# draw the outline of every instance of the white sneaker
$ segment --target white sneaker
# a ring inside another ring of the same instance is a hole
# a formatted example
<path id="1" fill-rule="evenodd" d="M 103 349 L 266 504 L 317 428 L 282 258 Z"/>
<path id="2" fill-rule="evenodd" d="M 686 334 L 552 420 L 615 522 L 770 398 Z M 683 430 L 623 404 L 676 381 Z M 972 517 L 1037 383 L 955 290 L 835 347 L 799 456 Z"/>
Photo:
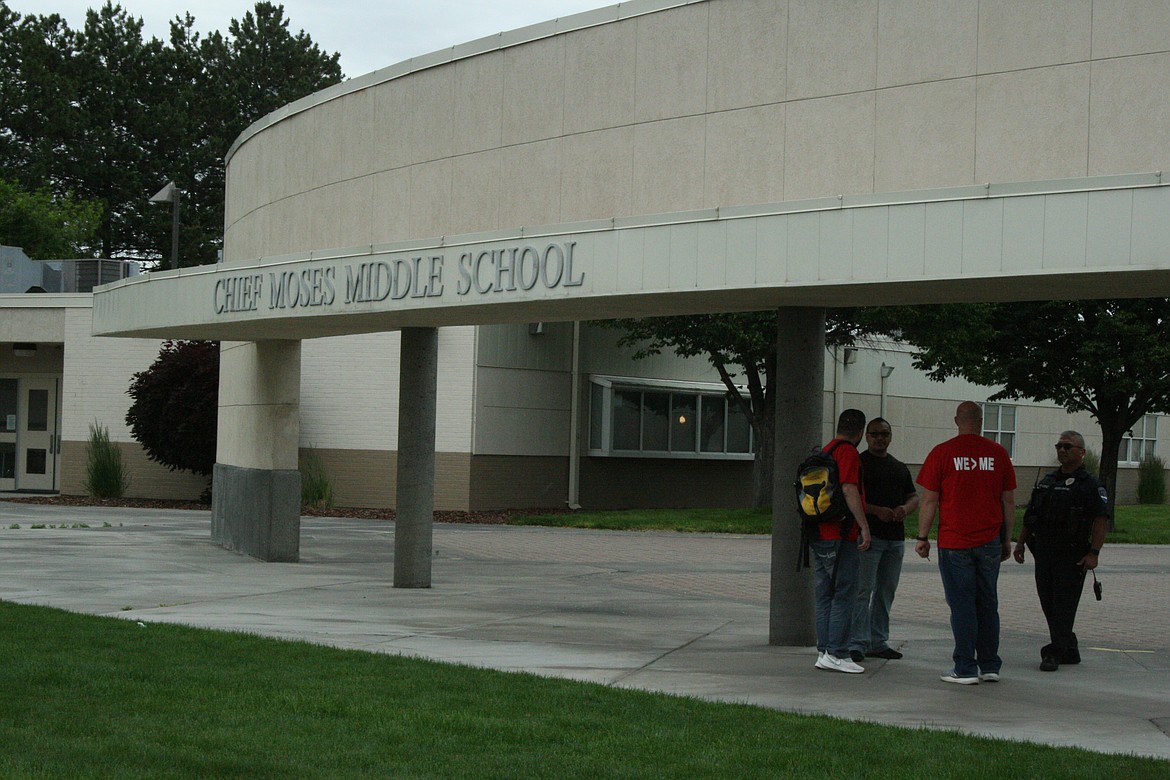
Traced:
<path id="1" fill-rule="evenodd" d="M 963 685 L 972 685 L 980 683 L 980 677 L 976 676 L 964 677 L 958 676 L 953 672 L 951 672 L 940 676 L 941 681 Z"/>
<path id="2" fill-rule="evenodd" d="M 978 679 L 982 682 L 998 682 L 1000 678 L 999 672 L 981 672 Z"/>
<path id="3" fill-rule="evenodd" d="M 819 669 L 828 669 L 830 668 L 824 660 L 827 653 L 823 652 L 819 652 L 817 659 L 814 666 Z"/>
<path id="4" fill-rule="evenodd" d="M 854 662 L 849 658 L 837 658 L 830 653 L 826 652 L 821 657 L 816 664 L 816 667 L 824 670 L 841 672 L 853 674 L 859 674 L 864 672 L 864 668 Z"/>

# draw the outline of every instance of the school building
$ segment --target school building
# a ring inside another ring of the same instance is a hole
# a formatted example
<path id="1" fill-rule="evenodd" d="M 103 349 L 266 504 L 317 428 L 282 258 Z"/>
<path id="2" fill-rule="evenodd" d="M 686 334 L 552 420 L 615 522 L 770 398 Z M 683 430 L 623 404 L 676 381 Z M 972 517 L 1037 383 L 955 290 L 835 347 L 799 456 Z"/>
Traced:
<path id="1" fill-rule="evenodd" d="M 98 420 L 127 448 L 136 495 L 194 495 L 203 485 L 147 464 L 122 426 L 129 375 L 148 366 L 164 337 L 222 340 L 215 537 L 234 549 L 291 545 L 297 460 L 310 446 L 323 458 L 342 505 L 409 505 L 454 509 L 575 505 L 590 508 L 747 504 L 750 496 L 750 436 L 705 360 L 663 356 L 638 362 L 592 321 L 614 317 L 778 309 L 793 336 L 781 344 L 782 449 L 799 450 L 828 437 L 836 410 L 852 406 L 893 421 L 895 454 L 916 465 L 932 445 L 950 436 L 957 400 L 985 400 L 995 389 L 929 382 L 911 366 L 910 347 L 888 343 L 827 351 L 815 312 L 841 305 L 1170 295 L 1170 194 L 1161 171 L 1170 168 L 1170 7 L 1158 0 L 1040 3 L 910 0 L 637 0 L 442 49 L 345 82 L 278 110 L 243 132 L 228 155 L 224 261 L 214 266 L 143 274 L 83 294 L 4 297 L 0 317 L 19 323 L 0 335 L 0 373 L 17 398 L 6 446 L 20 447 L 25 391 L 55 381 L 55 438 L 37 445 L 62 492 L 79 491 L 88 425 Z M 1074 426 L 1099 443 L 1093 420 L 1045 404 L 1007 403 L 985 406 L 987 433 L 1007 444 L 1024 472 L 1052 466 L 1051 443 L 1058 431 Z M 1126 442 L 1120 499 L 1132 498 L 1134 460 L 1157 447 L 1162 418 L 1151 414 Z M 23 487 L 28 453 L 19 451 L 0 488 Z M 37 344 L 33 362 L 9 348 L 19 342 Z"/>

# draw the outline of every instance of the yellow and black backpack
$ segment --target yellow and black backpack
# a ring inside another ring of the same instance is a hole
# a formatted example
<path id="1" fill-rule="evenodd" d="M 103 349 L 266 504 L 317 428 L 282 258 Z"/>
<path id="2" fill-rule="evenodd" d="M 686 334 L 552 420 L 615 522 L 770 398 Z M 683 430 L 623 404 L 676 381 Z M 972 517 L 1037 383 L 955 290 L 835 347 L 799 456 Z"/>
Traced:
<path id="1" fill-rule="evenodd" d="M 802 541 L 796 569 L 809 565 L 809 543 L 819 538 L 819 523 L 829 521 L 839 521 L 849 517 L 848 509 L 841 486 L 838 465 L 832 453 L 839 445 L 849 443 L 839 439 L 826 449 L 816 448 L 799 464 L 794 484 L 797 502 L 797 511 L 802 521 Z"/>

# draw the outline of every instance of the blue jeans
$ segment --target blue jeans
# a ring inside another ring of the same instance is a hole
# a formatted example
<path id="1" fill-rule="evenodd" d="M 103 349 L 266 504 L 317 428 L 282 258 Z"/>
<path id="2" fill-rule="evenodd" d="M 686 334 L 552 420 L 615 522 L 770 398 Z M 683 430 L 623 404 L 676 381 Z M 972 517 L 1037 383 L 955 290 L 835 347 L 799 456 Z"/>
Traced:
<path id="1" fill-rule="evenodd" d="M 903 540 L 890 540 L 874 538 L 869 550 L 860 553 L 858 583 L 851 630 L 850 649 L 865 653 L 888 649 L 890 611 L 902 568 L 905 544 Z"/>
<path id="2" fill-rule="evenodd" d="M 815 591 L 817 646 L 819 652 L 827 652 L 839 658 L 849 658 L 849 640 L 856 590 L 859 554 L 856 541 L 817 540 L 811 544 L 815 560 L 813 564 Z M 834 565 L 839 554 L 841 560 L 837 567 L 836 589 L 831 596 L 829 591 Z"/>
<path id="3" fill-rule="evenodd" d="M 998 652 L 1000 623 L 998 612 L 997 584 L 1002 548 L 1001 542 L 997 539 L 985 546 L 963 549 L 939 548 L 939 567 L 947 602 L 951 612 L 951 626 L 955 644 L 953 655 L 955 676 L 963 677 L 975 676 L 980 673 L 999 672 L 1002 664 Z"/>

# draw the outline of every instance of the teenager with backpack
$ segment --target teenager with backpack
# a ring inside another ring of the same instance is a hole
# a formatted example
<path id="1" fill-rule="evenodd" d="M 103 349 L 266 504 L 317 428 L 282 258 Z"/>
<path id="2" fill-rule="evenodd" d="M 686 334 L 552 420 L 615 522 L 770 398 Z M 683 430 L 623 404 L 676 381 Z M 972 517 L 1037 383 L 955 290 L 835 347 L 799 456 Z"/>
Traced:
<path id="1" fill-rule="evenodd" d="M 837 477 L 847 510 L 842 517 L 824 520 L 816 524 L 816 538 L 809 542 L 814 559 L 815 608 L 818 657 L 814 667 L 823 670 L 857 674 L 865 669 L 850 659 L 849 644 L 858 573 L 859 553 L 870 548 L 870 532 L 865 515 L 860 463 L 857 447 L 865 430 L 866 417 L 860 410 L 847 409 L 839 416 L 835 438 L 823 448 L 836 462 Z"/>

